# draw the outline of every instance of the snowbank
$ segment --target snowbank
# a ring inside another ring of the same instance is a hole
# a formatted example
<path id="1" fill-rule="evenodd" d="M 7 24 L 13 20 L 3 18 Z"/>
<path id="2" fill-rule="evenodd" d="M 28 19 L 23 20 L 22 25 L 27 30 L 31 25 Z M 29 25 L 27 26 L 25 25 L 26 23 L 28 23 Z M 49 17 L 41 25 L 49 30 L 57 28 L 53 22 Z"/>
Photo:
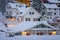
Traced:
<path id="1" fill-rule="evenodd" d="M 32 36 L 21 36 L 9 37 L 3 37 L 5 36 L 1 37 L 0 36 L 0 40 L 60 40 L 60 35 L 44 35 L 38 36 L 34 35 L 36 36 L 30 35 Z"/>

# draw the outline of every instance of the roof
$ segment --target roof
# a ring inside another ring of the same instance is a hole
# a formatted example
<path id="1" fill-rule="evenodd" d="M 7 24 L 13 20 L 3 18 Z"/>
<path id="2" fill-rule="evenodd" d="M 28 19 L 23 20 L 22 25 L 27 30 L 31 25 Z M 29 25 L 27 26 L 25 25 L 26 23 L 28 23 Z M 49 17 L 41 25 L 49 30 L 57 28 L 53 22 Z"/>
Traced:
<path id="1" fill-rule="evenodd" d="M 7 31 L 7 30 L 6 26 L 2 23 L 0 21 L 0 30 Z"/>
<path id="2" fill-rule="evenodd" d="M 12 8 L 16 8 L 20 6 L 25 7 L 26 7 L 26 5 L 22 3 L 8 3 L 8 6 L 9 4 Z"/>
<path id="3" fill-rule="evenodd" d="M 0 19 L 4 18 L 4 17 L 0 11 Z"/>
<path id="4" fill-rule="evenodd" d="M 53 4 L 49 4 L 45 3 L 47 4 L 42 4 L 47 8 L 58 8 L 57 5 Z"/>
<path id="5" fill-rule="evenodd" d="M 32 28 L 40 24 L 43 24 L 48 26 L 56 30 L 58 29 L 50 25 L 45 21 L 42 21 L 38 22 L 40 21 L 36 22 L 31 21 L 27 22 L 28 21 L 24 22 L 23 22 L 14 27 L 10 28 L 7 28 L 11 31 L 8 32 L 16 32 L 14 33 L 18 32 L 28 30 L 31 28 Z"/>
<path id="6" fill-rule="evenodd" d="M 20 7 L 22 8 L 18 8 L 19 12 L 22 12 L 24 14 L 21 14 L 21 16 L 25 14 L 31 9 L 34 7 L 26 7 L 28 8 L 24 7 Z"/>
<path id="7" fill-rule="evenodd" d="M 49 2 L 54 3 L 60 3 L 60 1 L 56 0 L 48 0 Z"/>
<path id="8" fill-rule="evenodd" d="M 21 12 L 23 13 L 17 16 L 23 16 L 25 14 L 31 9 L 36 10 L 32 7 L 26 7 L 28 8 L 24 7 L 20 7 L 19 9 L 19 7 L 17 8 L 19 12 Z M 15 13 L 11 16 L 16 16 L 16 13 Z M 37 13 L 38 13 L 38 12 L 37 11 Z"/>

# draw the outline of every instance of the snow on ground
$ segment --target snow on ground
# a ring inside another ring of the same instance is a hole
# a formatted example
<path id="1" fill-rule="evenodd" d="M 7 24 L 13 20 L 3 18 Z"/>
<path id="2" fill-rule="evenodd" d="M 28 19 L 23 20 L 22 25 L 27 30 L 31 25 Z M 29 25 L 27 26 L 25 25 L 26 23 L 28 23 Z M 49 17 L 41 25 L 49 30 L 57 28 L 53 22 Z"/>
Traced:
<path id="1" fill-rule="evenodd" d="M 60 40 L 60 35 L 54 35 L 56 36 L 52 35 L 43 35 L 39 36 L 35 35 L 36 36 L 30 35 L 32 36 L 20 36 L 10 37 L 6 37 L 4 36 L 0 37 L 0 40 Z"/>

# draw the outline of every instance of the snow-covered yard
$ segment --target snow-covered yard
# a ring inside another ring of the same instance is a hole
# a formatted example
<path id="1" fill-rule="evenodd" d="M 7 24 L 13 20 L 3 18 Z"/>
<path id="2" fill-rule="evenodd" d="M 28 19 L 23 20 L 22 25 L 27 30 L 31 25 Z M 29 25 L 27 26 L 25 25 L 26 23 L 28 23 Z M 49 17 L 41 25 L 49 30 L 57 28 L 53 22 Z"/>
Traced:
<path id="1" fill-rule="evenodd" d="M 60 40 L 60 35 L 54 35 L 56 36 L 52 35 L 43 35 L 39 36 L 35 35 L 36 36 L 30 35 L 32 36 L 21 36 L 9 37 L 2 36 L 1 35 L 0 40 Z"/>

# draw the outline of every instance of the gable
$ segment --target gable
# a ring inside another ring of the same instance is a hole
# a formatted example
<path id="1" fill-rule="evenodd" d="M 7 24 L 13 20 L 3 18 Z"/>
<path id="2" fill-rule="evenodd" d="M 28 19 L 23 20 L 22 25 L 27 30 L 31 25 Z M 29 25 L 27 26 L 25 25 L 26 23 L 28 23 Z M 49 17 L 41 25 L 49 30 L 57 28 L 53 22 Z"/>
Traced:
<path id="1" fill-rule="evenodd" d="M 40 14 L 33 8 L 29 9 L 31 10 L 27 10 L 29 11 L 23 16 L 28 17 L 35 18 L 39 18 L 40 16 Z M 31 11 L 31 13 L 34 12 L 34 14 L 30 14 Z"/>

